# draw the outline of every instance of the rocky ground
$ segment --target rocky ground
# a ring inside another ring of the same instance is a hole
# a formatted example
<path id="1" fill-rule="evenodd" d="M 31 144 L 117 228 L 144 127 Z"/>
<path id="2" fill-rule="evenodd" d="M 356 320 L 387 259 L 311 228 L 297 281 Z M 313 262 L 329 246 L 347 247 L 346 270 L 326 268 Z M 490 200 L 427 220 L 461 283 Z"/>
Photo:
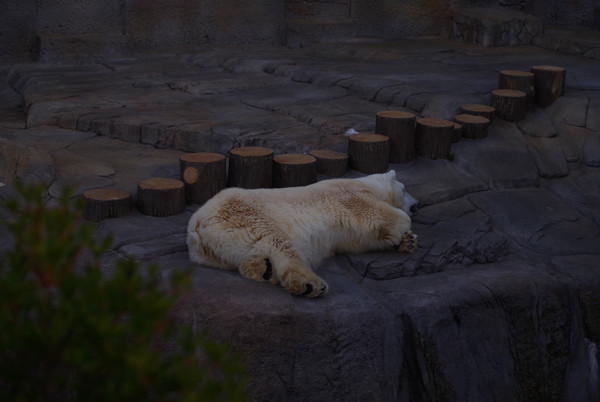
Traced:
<path id="1" fill-rule="evenodd" d="M 324 148 L 346 151 L 346 130 L 373 131 L 376 112 L 388 109 L 410 111 L 420 116 L 452 119 L 462 103 L 488 103 L 501 69 L 528 70 L 534 64 L 558 65 L 567 68 L 566 94 L 546 109 L 534 108 L 518 124 L 495 119 L 487 138 L 453 143 L 454 161 L 417 158 L 410 163 L 390 165 L 423 207 L 413 216 L 413 231 L 419 235 L 420 247 L 416 254 L 370 253 L 337 256 L 326 261 L 319 271 L 332 288 L 327 296 L 317 300 L 296 298 L 275 287 L 246 280 L 237 274 L 198 266 L 193 296 L 179 313 L 183 319 L 228 341 L 243 354 L 251 370 L 251 389 L 257 400 L 407 401 L 432 400 L 472 401 L 595 400 L 599 394 L 597 344 L 600 340 L 600 75 L 597 60 L 526 46 L 487 48 L 434 38 L 390 42 L 366 41 L 319 45 L 302 49 L 258 47 L 209 49 L 187 54 L 157 55 L 74 66 L 26 65 L 0 66 L 4 79 L 0 92 L 0 183 L 0 198 L 9 196 L 13 178 L 41 179 L 50 184 L 49 195 L 55 198 L 65 184 L 77 184 L 80 192 L 90 188 L 114 186 L 135 193 L 137 182 L 151 176 L 179 177 L 178 157 L 184 152 L 207 151 L 227 153 L 233 146 L 264 145 L 282 153 Z M 185 243 L 186 222 L 197 206 L 189 206 L 183 214 L 162 219 L 136 213 L 98 223 L 98 234 L 110 233 L 116 238 L 106 268 L 117 256 L 128 255 L 159 263 L 165 272 L 189 265 Z M 0 233 L 0 250 L 10 247 L 10 238 Z"/>

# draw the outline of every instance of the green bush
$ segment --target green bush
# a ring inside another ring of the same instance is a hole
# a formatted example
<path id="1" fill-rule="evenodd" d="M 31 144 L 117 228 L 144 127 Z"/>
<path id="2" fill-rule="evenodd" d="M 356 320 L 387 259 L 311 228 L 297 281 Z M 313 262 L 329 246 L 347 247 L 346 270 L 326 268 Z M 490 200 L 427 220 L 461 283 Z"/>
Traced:
<path id="1" fill-rule="evenodd" d="M 45 187 L 17 184 L 18 196 L 6 202 L 2 222 L 14 238 L 14 247 L 5 253 L 0 269 L 0 401 L 17 401 L 79 400 L 90 401 L 247 401 L 240 359 L 231 354 L 228 347 L 175 322 L 170 313 L 191 286 L 191 272 L 175 272 L 170 275 L 170 283 L 166 286 L 156 265 L 145 270 L 133 259 L 120 259 L 109 276 L 101 270 L 102 256 L 110 247 L 110 239 L 95 240 L 93 224 L 81 221 L 81 206 L 74 207 L 67 191 L 58 201 L 57 206 L 47 207 L 44 202 Z"/>

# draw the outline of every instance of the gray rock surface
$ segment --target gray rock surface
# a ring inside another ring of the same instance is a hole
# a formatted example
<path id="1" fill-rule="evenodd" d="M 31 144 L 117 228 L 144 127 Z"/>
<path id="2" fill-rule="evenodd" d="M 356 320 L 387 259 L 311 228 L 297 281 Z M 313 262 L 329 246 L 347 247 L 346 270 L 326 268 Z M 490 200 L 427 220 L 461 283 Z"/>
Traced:
<path id="1" fill-rule="evenodd" d="M 535 107 L 528 112 L 523 120 L 517 122 L 519 129 L 525 134 L 534 137 L 553 137 L 557 135 L 557 130 L 549 112 L 545 109 Z"/>
<path id="2" fill-rule="evenodd" d="M 138 181 L 152 176 L 179 177 L 178 156 L 189 151 L 226 152 L 239 145 L 272 146 L 277 153 L 302 152 L 318 148 L 347 150 L 346 129 L 374 130 L 376 112 L 390 109 L 449 119 L 461 103 L 486 103 L 496 84 L 499 69 L 525 69 L 534 64 L 563 65 L 568 71 L 566 94 L 547 109 L 534 109 L 518 124 L 496 119 L 484 140 L 463 139 L 452 146 L 453 160 L 414 159 L 411 163 L 390 165 L 409 192 L 419 199 L 422 207 L 413 217 L 413 231 L 419 235 L 420 247 L 413 255 L 384 252 L 340 255 L 327 259 L 318 270 L 331 286 L 330 294 L 318 300 L 294 298 L 275 286 L 250 281 L 235 273 L 190 264 L 184 242 L 187 221 L 197 206 L 188 206 L 182 214 L 166 218 L 148 217 L 134 210 L 129 216 L 99 222 L 97 236 L 111 234 L 115 240 L 104 266 L 109 272 L 116 258 L 135 255 L 146 263 L 158 263 L 165 274 L 185 267 L 194 266 L 194 291 L 176 313 L 178 318 L 229 342 L 246 360 L 254 400 L 467 401 L 495 400 L 593 401 L 600 390 L 597 346 L 600 341 L 600 145 L 597 62 L 589 58 L 563 55 L 531 46 L 484 48 L 458 42 L 430 38 L 389 42 L 369 41 L 319 45 L 296 50 L 274 47 L 221 47 L 201 52 L 123 60 L 106 60 L 90 66 L 15 65 L 0 89 L 0 198 L 9 197 L 15 176 L 48 182 L 50 199 L 66 185 L 78 184 L 80 189 L 114 186 L 135 193 Z M 0 230 L 0 251 L 11 248 L 11 239 Z M 346 177 L 362 175 L 352 171 Z"/>
<path id="3" fill-rule="evenodd" d="M 498 7 L 493 8 L 483 7 L 470 7 L 455 11 L 453 18 L 453 29 L 454 37 L 472 43 L 487 47 L 492 46 L 501 46 L 532 43 L 543 31 L 543 26 L 541 20 L 533 15 L 524 13 L 520 11 Z"/>

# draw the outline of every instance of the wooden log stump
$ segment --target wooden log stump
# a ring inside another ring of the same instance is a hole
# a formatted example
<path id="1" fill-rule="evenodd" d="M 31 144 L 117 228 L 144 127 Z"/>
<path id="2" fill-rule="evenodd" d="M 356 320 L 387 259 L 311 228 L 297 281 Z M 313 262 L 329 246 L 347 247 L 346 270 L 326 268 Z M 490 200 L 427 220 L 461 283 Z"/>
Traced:
<path id="1" fill-rule="evenodd" d="M 514 70 L 502 70 L 499 74 L 498 89 L 508 89 L 519 90 L 526 93 L 526 106 L 527 110 L 531 109 L 535 97 L 534 74 L 530 72 Z"/>
<path id="2" fill-rule="evenodd" d="M 341 177 L 345 175 L 348 169 L 349 158 L 346 153 L 337 152 L 329 150 L 314 150 L 309 152 L 310 155 L 316 158 L 317 166 L 317 173 L 332 177 Z"/>
<path id="3" fill-rule="evenodd" d="M 349 136 L 348 154 L 351 168 L 360 172 L 368 174 L 383 173 L 387 171 L 389 166 L 389 162 L 390 142 L 389 137 L 374 133 L 360 133 Z"/>
<path id="4" fill-rule="evenodd" d="M 450 154 L 452 138 L 454 137 L 454 133 L 455 127 L 453 122 L 444 119 L 434 118 L 422 118 L 416 121 L 416 149 L 417 155 L 432 159 L 440 159 L 447 158 Z"/>
<path id="5" fill-rule="evenodd" d="M 566 69 L 562 67 L 543 65 L 531 66 L 531 71 L 534 75 L 535 97 L 534 101 L 536 105 L 544 108 L 551 105 L 554 101 L 564 94 L 566 75 Z"/>
<path id="6" fill-rule="evenodd" d="M 185 185 L 185 195 L 187 203 L 202 204 L 226 187 L 227 182 L 226 175 L 226 159 L 224 155 L 216 153 L 203 153 L 191 153 L 182 155 L 179 160 L 180 164 L 180 176 Z"/>
<path id="7" fill-rule="evenodd" d="M 519 121 L 524 118 L 526 111 L 526 95 L 523 91 L 504 89 L 499 89 L 492 91 L 491 100 L 492 105 L 496 110 L 496 115 L 501 119 L 513 122 Z"/>
<path id="8" fill-rule="evenodd" d="M 137 205 L 140 212 L 147 215 L 163 217 L 179 214 L 185 210 L 185 193 L 184 184 L 181 180 L 155 177 L 142 180 L 138 183 L 137 190 L 138 201 Z"/>
<path id="9" fill-rule="evenodd" d="M 231 187 L 238 187 L 251 189 L 254 188 L 268 188 L 272 187 L 273 178 L 273 158 L 274 152 L 272 149 L 261 147 L 241 147 L 230 150 L 228 185 Z"/>
<path id="10" fill-rule="evenodd" d="M 88 190 L 83 193 L 85 204 L 83 214 L 84 219 L 97 222 L 109 218 L 114 218 L 124 216 L 130 213 L 131 209 L 132 199 L 130 193 L 124 190 L 107 188 L 96 189 Z"/>
<path id="11" fill-rule="evenodd" d="M 316 182 L 317 168 L 317 159 L 313 156 L 301 154 L 282 154 L 274 157 L 273 162 L 273 187 L 277 188 L 303 186 Z"/>
<path id="12" fill-rule="evenodd" d="M 463 126 L 462 125 L 456 122 L 454 122 L 454 132 L 453 137 L 451 141 L 453 143 L 459 142 L 463 137 L 462 138 L 462 134 Z"/>
<path id="13" fill-rule="evenodd" d="M 485 138 L 488 133 L 489 121 L 490 120 L 482 116 L 479 116 L 467 114 L 460 114 L 455 116 L 455 121 L 462 125 L 462 136 L 466 138 L 477 139 Z"/>
<path id="14" fill-rule="evenodd" d="M 492 106 L 480 104 L 463 104 L 460 108 L 461 114 L 469 114 L 473 115 L 482 116 L 488 118 L 491 124 L 493 122 L 496 114 L 496 109 Z"/>
<path id="15" fill-rule="evenodd" d="M 412 113 L 401 111 L 382 111 L 377 113 L 376 118 L 376 124 L 375 133 L 387 136 L 390 140 L 390 162 L 395 163 L 407 163 L 414 159 L 415 153 L 415 126 L 416 116 Z"/>

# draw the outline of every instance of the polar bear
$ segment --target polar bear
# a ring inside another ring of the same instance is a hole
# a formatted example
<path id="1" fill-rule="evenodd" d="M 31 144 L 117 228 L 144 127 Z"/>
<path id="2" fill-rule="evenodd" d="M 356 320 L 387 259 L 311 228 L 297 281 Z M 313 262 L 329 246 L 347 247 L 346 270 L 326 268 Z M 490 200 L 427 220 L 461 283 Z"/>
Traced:
<path id="1" fill-rule="evenodd" d="M 187 231 L 187 244 L 191 261 L 225 269 L 238 270 L 243 276 L 258 281 L 282 285 L 290 294 L 317 297 L 324 295 L 328 289 L 328 284 L 313 271 L 323 259 L 337 253 L 364 252 L 374 250 L 394 249 L 405 252 L 413 252 L 417 245 L 417 238 L 411 231 L 411 220 L 409 216 L 417 201 L 404 191 L 404 185 L 395 180 L 396 175 L 394 170 L 384 174 L 375 174 L 356 179 L 333 179 L 321 181 L 308 186 L 276 189 L 254 189 L 228 188 L 218 193 L 195 212 L 190 219 Z"/>

